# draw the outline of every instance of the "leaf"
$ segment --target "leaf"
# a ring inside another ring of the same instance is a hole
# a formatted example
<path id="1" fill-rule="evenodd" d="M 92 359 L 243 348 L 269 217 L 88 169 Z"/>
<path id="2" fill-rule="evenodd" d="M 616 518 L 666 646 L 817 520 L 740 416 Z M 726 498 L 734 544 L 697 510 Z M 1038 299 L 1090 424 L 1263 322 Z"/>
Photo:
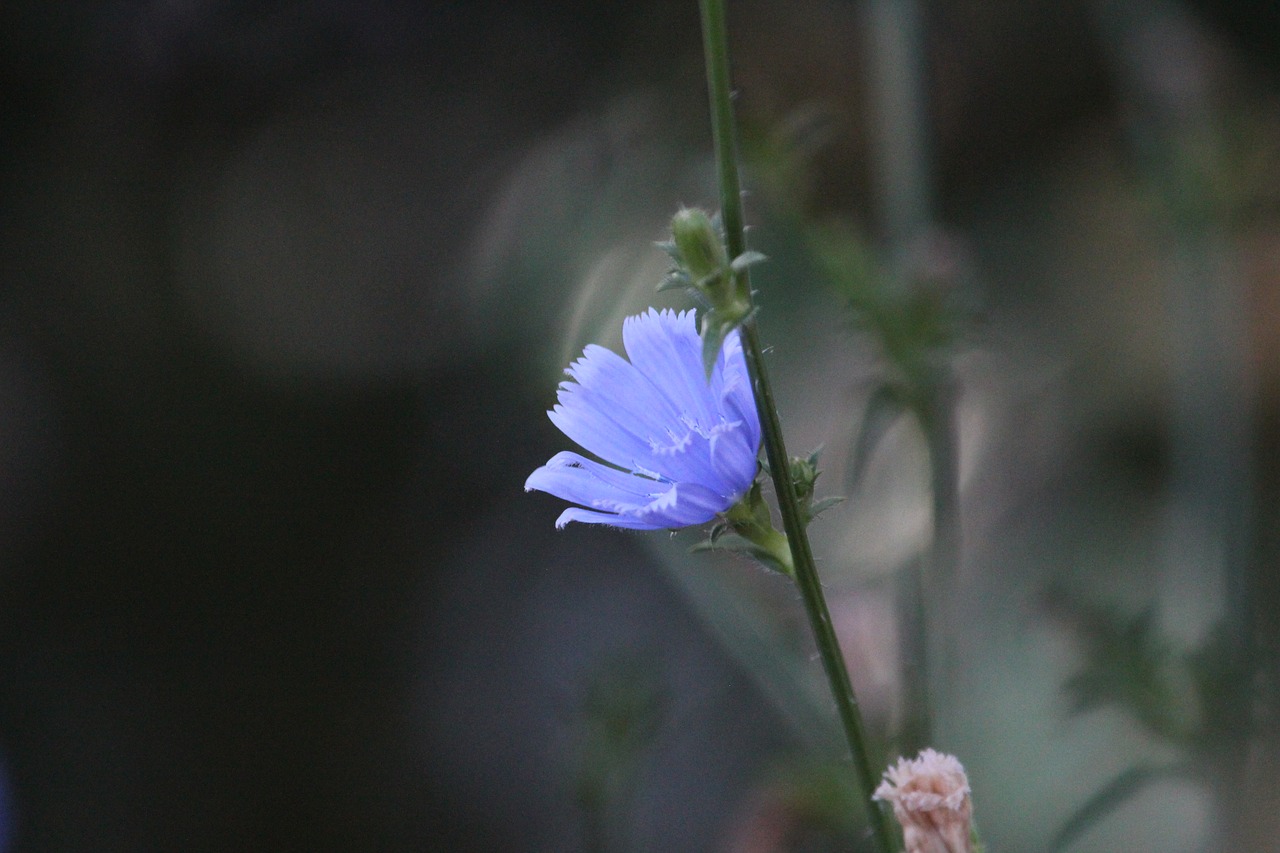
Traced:
<path id="1" fill-rule="evenodd" d="M 1165 777 L 1179 775 L 1180 767 L 1154 767 L 1147 765 L 1137 765 L 1121 773 L 1087 799 L 1063 824 L 1053 838 L 1047 849 L 1052 853 L 1062 853 L 1094 824 L 1111 814 L 1153 782 Z"/>
<path id="2" fill-rule="evenodd" d="M 694 288 L 704 293 L 713 304 L 715 303 L 714 294 L 725 289 L 717 286 L 726 280 L 724 268 L 722 267 L 700 277 L 695 280 L 690 279 Z"/>
<path id="3" fill-rule="evenodd" d="M 1196 737 L 1196 726 L 1188 704 L 1190 698 L 1180 688 L 1182 680 L 1175 675 L 1179 664 L 1168 641 L 1158 629 L 1153 606 L 1131 615 L 1106 608 L 1081 606 L 1083 621 L 1082 638 L 1086 645 L 1083 667 L 1066 681 L 1063 688 L 1072 701 L 1073 711 L 1078 713 L 1109 704 L 1122 708 L 1152 733 L 1180 746 L 1185 746 Z"/>

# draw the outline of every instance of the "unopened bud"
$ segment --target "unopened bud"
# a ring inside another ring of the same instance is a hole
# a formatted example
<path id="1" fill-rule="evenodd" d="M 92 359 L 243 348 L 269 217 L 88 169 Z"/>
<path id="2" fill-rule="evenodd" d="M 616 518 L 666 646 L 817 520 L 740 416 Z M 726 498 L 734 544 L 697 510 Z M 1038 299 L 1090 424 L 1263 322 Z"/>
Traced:
<path id="1" fill-rule="evenodd" d="M 684 208 L 677 212 L 671 221 L 671 231 L 682 262 L 694 284 L 726 271 L 728 267 L 728 258 L 721 238 L 707 213 L 698 208 Z"/>
<path id="2" fill-rule="evenodd" d="M 816 456 L 812 456 L 808 458 L 792 457 L 790 461 L 790 471 L 798 500 L 804 505 L 811 503 L 814 494 L 815 486 L 819 473 Z"/>

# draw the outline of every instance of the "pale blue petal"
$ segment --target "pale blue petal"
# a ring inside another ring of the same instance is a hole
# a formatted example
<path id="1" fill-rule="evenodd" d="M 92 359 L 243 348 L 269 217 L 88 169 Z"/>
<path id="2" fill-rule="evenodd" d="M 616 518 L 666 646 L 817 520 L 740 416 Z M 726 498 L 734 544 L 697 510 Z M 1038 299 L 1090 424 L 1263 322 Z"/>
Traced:
<path id="1" fill-rule="evenodd" d="M 738 424 L 742 434 L 742 441 L 749 449 L 752 458 L 756 457 L 760 449 L 762 429 L 754 404 L 754 399 L 749 392 L 744 400 L 741 395 L 731 391 L 726 396 L 723 402 L 723 407 L 726 411 L 725 416 L 727 422 Z"/>
<path id="2" fill-rule="evenodd" d="M 745 370 L 745 362 L 742 358 L 739 330 L 735 329 L 727 335 L 717 358 L 710 382 L 712 399 L 717 402 L 722 398 L 725 384 L 731 378 L 735 366 Z"/>
<path id="3" fill-rule="evenodd" d="M 756 474 L 760 427 L 738 332 L 729 334 L 708 382 L 702 359 L 694 312 L 650 311 L 625 321 L 623 335 L 630 362 L 603 348 L 590 345 L 567 372 L 571 378 L 559 386 L 557 405 L 548 414 L 554 424 L 579 445 L 615 468 L 570 452 L 559 453 L 528 477 L 525 488 L 545 491 L 581 506 L 566 509 L 557 522 L 559 528 L 572 521 L 635 529 L 675 528 L 705 523 L 729 508 L 749 487 Z"/>
<path id="4" fill-rule="evenodd" d="M 665 446 L 656 447 L 649 458 L 652 469 L 673 482 L 698 482 L 720 491 L 726 491 L 727 487 L 715 470 L 710 457 L 708 437 L 691 428 L 687 428 L 684 434 L 678 437 L 678 441 L 668 441 Z"/>
<path id="5" fill-rule="evenodd" d="M 638 512 L 640 519 L 653 521 L 661 528 L 673 528 L 705 523 L 731 506 L 731 500 L 697 483 L 679 483 Z"/>
<path id="6" fill-rule="evenodd" d="M 656 498 L 646 506 L 616 514 L 573 507 L 565 510 L 557 520 L 556 527 L 563 527 L 571 521 L 606 524 L 616 527 L 632 529 L 662 529 L 683 527 L 707 522 L 729 507 L 730 502 L 699 484 L 678 484 Z"/>
<path id="7" fill-rule="evenodd" d="M 677 418 L 660 419 L 633 409 L 629 400 L 629 387 L 597 384 L 586 386 L 565 383 L 560 395 L 560 403 L 551 411 L 552 420 L 566 435 L 596 455 L 619 466 L 631 469 L 645 464 L 656 448 L 677 444 L 682 435 L 673 435 L 673 426 L 683 434 L 690 432 Z M 686 475 L 684 471 L 662 472 L 665 476 L 678 477 Z"/>
<path id="8" fill-rule="evenodd" d="M 747 491 L 756 474 L 757 468 L 758 444 L 749 443 L 748 429 L 740 422 L 732 426 L 728 425 L 716 431 L 710 442 L 710 451 L 712 462 L 722 480 L 729 484 L 736 497 Z"/>
<path id="9" fill-rule="evenodd" d="M 761 436 L 761 430 L 751 381 L 742 351 L 739 333 L 735 330 L 727 339 L 721 356 L 724 360 L 723 381 L 719 403 L 725 419 L 729 421 L 740 421 L 746 426 L 748 443 L 758 450 Z"/>
<path id="10" fill-rule="evenodd" d="M 558 454 L 545 465 L 535 470 L 525 482 L 525 489 L 542 491 L 571 502 L 592 507 L 625 505 L 639 507 L 651 502 L 655 494 L 666 491 L 671 486 L 605 466 L 574 453 L 566 451 Z"/>
<path id="11" fill-rule="evenodd" d="M 714 473 L 710 466 L 669 451 L 688 442 L 690 429 L 680 421 L 683 414 L 667 396 L 633 366 L 612 352 L 591 345 L 567 372 L 577 381 L 562 382 L 558 395 L 559 403 L 550 414 L 552 422 L 570 438 L 595 455 L 620 467 L 653 471 L 671 480 L 695 479 Z"/>
<path id="12" fill-rule="evenodd" d="M 613 389 L 619 393 L 626 410 L 651 431 L 678 419 L 683 413 L 663 390 L 631 363 L 612 351 L 595 345 L 589 345 L 581 358 L 572 363 L 566 373 L 579 385 L 586 388 Z"/>
<path id="13" fill-rule="evenodd" d="M 580 406 L 558 406 L 548 414 L 553 423 L 570 438 L 595 455 L 617 466 L 674 482 L 688 480 L 701 481 L 718 477 L 710 463 L 706 439 L 681 424 L 675 424 L 683 433 L 670 432 L 662 436 L 639 436 L 629 431 L 603 406 L 599 408 Z"/>
<path id="14" fill-rule="evenodd" d="M 623 335 L 624 345 L 631 363 L 665 393 L 682 413 L 694 419 L 705 428 L 713 426 L 718 419 L 713 417 L 711 393 L 701 355 L 701 341 L 697 332 L 694 312 L 657 311 L 651 308 L 647 313 L 629 318 L 624 322 Z"/>
<path id="15" fill-rule="evenodd" d="M 580 402 L 570 403 L 566 401 L 547 413 L 553 424 L 568 437 L 593 455 L 618 467 L 633 470 L 640 466 L 652 454 L 648 440 L 628 430 L 603 411 Z"/>
<path id="16" fill-rule="evenodd" d="M 629 364 L 614 354 L 597 347 L 574 365 L 572 372 L 580 381 L 562 383 L 559 396 L 560 404 L 549 414 L 553 423 L 570 438 L 595 455 L 620 467 L 653 472 L 672 481 L 690 480 L 714 484 L 719 477 L 710 462 L 705 436 L 698 435 L 694 428 L 700 428 L 652 383 Z"/>
<path id="17" fill-rule="evenodd" d="M 588 510 L 577 507 L 572 507 L 564 510 L 555 523 L 556 528 L 564 528 L 569 522 L 576 522 L 594 524 L 602 524 L 625 529 L 655 530 L 666 529 L 669 525 L 659 522 L 641 519 L 634 516 L 627 516 L 609 513 L 605 513 Z"/>

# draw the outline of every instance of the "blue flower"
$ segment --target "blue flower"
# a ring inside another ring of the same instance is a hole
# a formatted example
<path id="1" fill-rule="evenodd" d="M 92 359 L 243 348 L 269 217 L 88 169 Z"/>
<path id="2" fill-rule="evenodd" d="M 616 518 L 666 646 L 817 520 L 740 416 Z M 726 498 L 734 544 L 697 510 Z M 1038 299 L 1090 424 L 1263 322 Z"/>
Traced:
<path id="1" fill-rule="evenodd" d="M 693 311 L 652 310 L 624 321 L 623 340 L 630 362 L 601 346 L 589 345 L 566 372 L 573 380 L 560 383 L 557 404 L 548 414 L 553 423 L 568 437 L 609 465 L 566 451 L 557 454 L 527 478 L 525 490 L 540 490 L 581 506 L 565 509 L 555 524 L 560 528 L 573 521 L 636 529 L 677 528 L 705 523 L 734 505 L 749 489 L 755 477 L 761 429 L 738 332 L 728 335 L 708 382 Z"/>

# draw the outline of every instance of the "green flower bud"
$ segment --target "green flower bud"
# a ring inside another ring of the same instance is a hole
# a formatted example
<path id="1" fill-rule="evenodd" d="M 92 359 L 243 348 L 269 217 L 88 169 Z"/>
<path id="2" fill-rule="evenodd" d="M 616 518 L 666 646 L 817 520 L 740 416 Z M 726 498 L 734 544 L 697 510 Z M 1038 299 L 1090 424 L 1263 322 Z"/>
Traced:
<path id="1" fill-rule="evenodd" d="M 791 477 L 795 487 L 797 498 L 802 505 L 808 506 L 812 501 L 819 472 L 817 466 L 817 457 L 816 453 L 808 458 L 792 457 L 790 461 L 790 469 Z"/>
<path id="2" fill-rule="evenodd" d="M 817 448 L 806 458 L 792 456 L 789 466 L 791 478 L 795 488 L 797 500 L 804 512 L 806 524 L 823 512 L 842 502 L 844 498 L 836 496 L 814 501 L 816 481 L 820 473 L 818 465 L 821 448 Z"/>
<path id="3" fill-rule="evenodd" d="M 722 241 L 707 212 L 696 208 L 684 208 L 677 212 L 670 223 L 673 239 L 683 265 L 695 285 L 701 284 L 707 280 L 724 274 L 730 264 Z"/>
<path id="4" fill-rule="evenodd" d="M 703 343 L 703 358 L 706 374 L 710 377 L 724 341 L 729 334 L 749 318 L 753 310 L 746 273 L 747 268 L 765 259 L 759 252 L 747 251 L 730 261 L 717 221 L 700 208 L 682 208 L 671 220 L 672 241 L 656 244 L 673 259 L 674 265 L 658 289 L 687 288 L 696 293 L 705 310 L 702 315 L 700 333 Z"/>

